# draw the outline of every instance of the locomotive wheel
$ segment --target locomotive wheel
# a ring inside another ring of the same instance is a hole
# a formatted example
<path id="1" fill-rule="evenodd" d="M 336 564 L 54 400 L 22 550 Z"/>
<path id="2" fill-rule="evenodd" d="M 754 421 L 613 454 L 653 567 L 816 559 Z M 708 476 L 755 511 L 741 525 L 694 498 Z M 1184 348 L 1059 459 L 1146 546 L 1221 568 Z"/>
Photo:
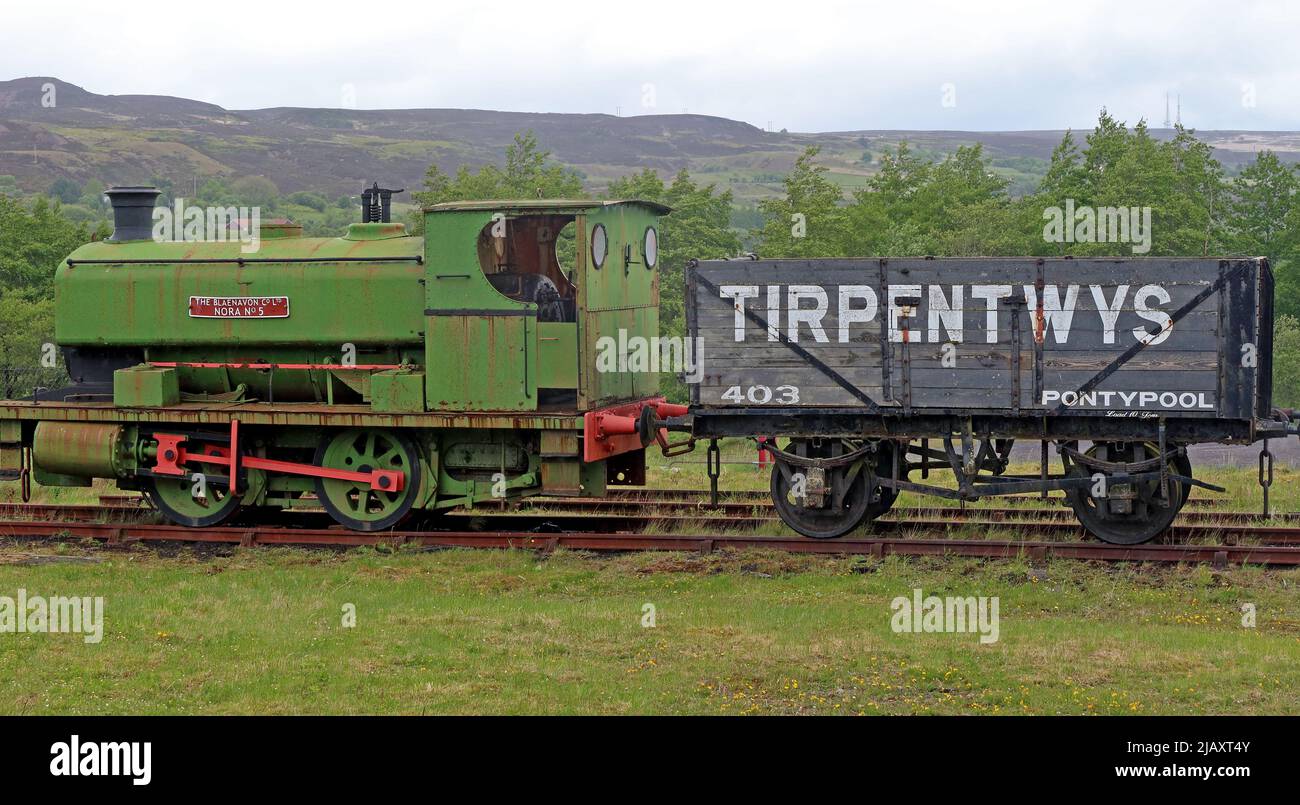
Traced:
<path id="1" fill-rule="evenodd" d="M 388 492 L 369 488 L 368 484 L 351 481 L 317 478 L 315 483 L 317 496 L 321 504 L 338 523 L 352 530 L 370 532 L 388 529 L 398 524 L 410 514 L 421 487 L 421 464 L 418 450 L 408 437 L 393 431 L 373 429 L 350 429 L 326 435 L 318 447 L 313 464 L 318 466 L 355 472 L 368 472 L 378 469 L 400 471 L 405 474 L 405 484 L 400 492 Z"/>
<path id="2" fill-rule="evenodd" d="M 1102 541 L 1113 544 L 1132 545 L 1147 542 L 1166 530 L 1180 510 L 1188 492 L 1183 483 L 1170 479 L 1168 483 L 1169 505 L 1163 507 L 1159 480 L 1154 480 L 1128 484 L 1111 484 L 1107 481 L 1108 497 L 1094 497 L 1092 486 L 1066 491 L 1066 496 L 1078 519 L 1085 529 Z M 1157 456 L 1159 449 L 1149 443 L 1095 443 L 1084 455 L 1108 461 L 1136 462 Z M 1190 462 L 1184 468 L 1176 459 L 1168 463 L 1169 472 L 1190 475 Z M 1087 477 L 1091 475 L 1087 468 L 1076 464 L 1070 468 L 1070 477 Z"/>
<path id="3" fill-rule="evenodd" d="M 191 475 L 173 477 L 154 476 L 144 490 L 146 496 L 157 510 L 169 520 L 180 525 L 198 528 L 212 527 L 224 522 L 234 515 L 240 507 L 240 496 L 231 495 L 228 487 L 215 484 L 207 484 L 205 496 L 197 497 L 193 496 L 194 482 Z"/>
<path id="4" fill-rule="evenodd" d="M 853 530 L 868 517 L 870 505 L 869 480 L 874 482 L 874 475 L 865 464 L 826 470 L 826 490 L 823 506 L 805 505 L 809 498 L 796 496 L 795 475 L 805 472 L 804 468 L 785 465 L 779 459 L 774 463 L 770 484 L 771 495 L 778 514 L 785 524 L 798 533 L 811 538 L 826 539 L 839 537 Z M 831 441 L 816 448 L 806 441 L 788 444 L 787 450 L 803 457 L 831 457 Z M 831 489 L 842 484 L 847 473 L 852 475 L 840 506 L 834 505 Z M 886 505 L 882 499 L 884 513 L 892 503 L 892 499 Z"/>

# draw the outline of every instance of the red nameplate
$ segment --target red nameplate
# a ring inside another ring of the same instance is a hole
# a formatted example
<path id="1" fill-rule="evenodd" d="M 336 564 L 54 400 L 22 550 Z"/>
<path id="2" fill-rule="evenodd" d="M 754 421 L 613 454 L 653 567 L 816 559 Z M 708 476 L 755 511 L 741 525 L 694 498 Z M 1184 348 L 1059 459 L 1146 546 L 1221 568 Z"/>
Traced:
<path id="1" fill-rule="evenodd" d="M 196 318 L 220 318 L 224 319 L 243 318 L 284 318 L 289 316 L 289 300 L 287 296 L 265 297 L 214 297 L 193 296 L 189 297 L 189 316 Z"/>

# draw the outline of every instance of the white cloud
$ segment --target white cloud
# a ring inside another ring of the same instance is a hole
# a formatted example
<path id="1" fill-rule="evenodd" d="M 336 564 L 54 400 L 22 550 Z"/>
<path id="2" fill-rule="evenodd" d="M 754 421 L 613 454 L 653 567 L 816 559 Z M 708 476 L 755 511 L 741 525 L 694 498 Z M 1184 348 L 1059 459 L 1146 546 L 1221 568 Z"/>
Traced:
<path id="1" fill-rule="evenodd" d="M 1182 94 L 1184 122 L 1197 128 L 1300 129 L 1300 69 L 1292 53 L 1300 10 L 1287 1 L 1154 3 L 1108 0 L 1079 4 L 944 2 L 682 2 L 578 4 L 498 1 L 467 7 L 426 0 L 365 5 L 327 0 L 310 4 L 197 6 L 142 2 L 106 5 L 96 0 L 73 0 L 58 7 L 11 4 L 0 32 L 0 76 L 53 75 L 97 92 L 174 94 L 237 108 L 343 105 L 343 86 L 353 86 L 359 108 L 463 107 L 528 111 L 706 113 L 797 130 L 884 128 L 1013 129 L 1089 127 L 1103 104 L 1129 123 L 1143 116 L 1159 124 L 1166 91 Z M 1242 105 L 1243 84 L 1254 84 L 1256 106 Z M 956 106 L 941 104 L 944 84 L 955 85 Z M 654 86 L 654 109 L 642 106 L 645 84 Z"/>

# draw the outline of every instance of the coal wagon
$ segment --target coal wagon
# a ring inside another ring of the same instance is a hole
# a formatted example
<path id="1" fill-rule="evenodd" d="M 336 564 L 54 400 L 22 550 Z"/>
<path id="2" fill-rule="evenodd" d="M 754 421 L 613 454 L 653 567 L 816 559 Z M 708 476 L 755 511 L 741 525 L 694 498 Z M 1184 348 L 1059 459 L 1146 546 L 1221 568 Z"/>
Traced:
<path id="1" fill-rule="evenodd" d="M 1267 259 L 1065 258 L 957 258 L 692 261 L 686 273 L 686 317 L 696 359 L 691 378 L 692 432 L 697 439 L 743 436 L 764 438 L 775 460 L 770 489 L 781 518 L 796 531 L 811 537 L 837 537 L 886 512 L 903 489 L 968 501 L 987 496 L 1062 490 L 1082 525 L 1104 541 L 1131 545 L 1149 540 L 1168 527 L 1194 486 L 1215 487 L 1194 478 L 1186 447 L 1197 442 L 1246 443 L 1294 432 L 1287 413 L 1273 409 L 1271 399 L 1272 274 Z M 1009 474 L 1010 452 L 1015 440 L 1039 441 L 1037 473 Z M 928 483 L 932 471 L 952 471 L 956 488 Z M 1049 446 L 1054 446 L 1060 465 L 1049 464 Z"/>

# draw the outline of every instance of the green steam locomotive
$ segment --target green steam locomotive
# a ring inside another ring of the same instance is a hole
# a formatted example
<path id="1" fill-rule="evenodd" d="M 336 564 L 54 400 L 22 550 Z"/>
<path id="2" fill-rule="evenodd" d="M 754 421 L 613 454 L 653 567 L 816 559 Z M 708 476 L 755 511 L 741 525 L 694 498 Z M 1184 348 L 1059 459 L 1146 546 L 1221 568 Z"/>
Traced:
<path id="1" fill-rule="evenodd" d="M 646 446 L 663 438 L 663 420 L 686 412 L 658 395 L 658 374 L 596 361 L 602 340 L 658 336 L 658 220 L 668 208 L 644 201 L 534 200 L 441 204 L 424 209 L 422 236 L 389 219 L 393 191 L 375 185 L 363 194 L 361 219 L 338 238 L 305 238 L 300 227 L 283 222 L 254 226 L 230 210 L 190 212 L 181 223 L 242 236 L 159 239 L 159 223 L 170 215 L 151 186 L 110 189 L 115 228 L 112 238 L 78 248 L 56 270 L 56 336 L 72 385 L 23 400 L 0 402 L 0 473 L 48 486 L 88 486 L 95 477 L 113 479 L 121 489 L 142 490 L 171 521 L 198 528 L 222 523 L 245 507 L 296 508 L 321 505 L 346 528 L 368 532 L 392 528 L 413 512 L 542 494 L 603 495 L 607 485 L 643 483 Z"/>

